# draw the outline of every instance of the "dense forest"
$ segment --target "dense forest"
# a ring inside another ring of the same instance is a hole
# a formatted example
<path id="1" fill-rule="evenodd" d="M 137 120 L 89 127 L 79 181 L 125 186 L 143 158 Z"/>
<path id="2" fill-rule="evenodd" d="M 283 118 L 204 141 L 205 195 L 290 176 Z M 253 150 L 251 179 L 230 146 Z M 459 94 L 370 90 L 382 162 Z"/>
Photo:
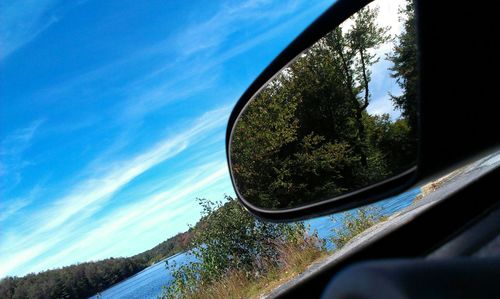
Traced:
<path id="1" fill-rule="evenodd" d="M 36 274 L 34 273 L 21 277 L 9 277 L 3 278 L 0 282 L 0 298 L 85 298 L 91 296 L 108 288 L 112 285 L 131 276 L 149 266 L 167 257 L 186 250 L 191 243 L 193 232 L 193 228 L 186 232 L 180 233 L 170 238 L 151 249 L 131 257 L 123 258 L 111 258 L 99 261 L 82 263 L 52 270 L 44 271 Z"/>
<path id="2" fill-rule="evenodd" d="M 268 208 L 288 208 L 332 197 L 364 187 L 402 172 L 414 165 L 416 160 L 416 87 L 417 81 L 416 44 L 412 3 L 401 10 L 404 21 L 404 32 L 398 37 L 389 36 L 389 28 L 377 25 L 378 7 L 364 8 L 350 19 L 352 25 L 338 27 L 310 47 L 279 73 L 253 98 L 240 116 L 232 135 L 231 151 L 232 171 L 237 186 L 242 196 L 255 205 Z M 369 114 L 367 109 L 372 101 L 372 68 L 382 57 L 393 63 L 392 67 L 385 70 L 384 76 L 393 76 L 403 92 L 397 96 L 385 93 L 392 101 L 392 106 L 401 111 L 401 117 L 392 121 L 389 115 Z M 378 49 L 388 42 L 394 51 L 385 57 Z"/>

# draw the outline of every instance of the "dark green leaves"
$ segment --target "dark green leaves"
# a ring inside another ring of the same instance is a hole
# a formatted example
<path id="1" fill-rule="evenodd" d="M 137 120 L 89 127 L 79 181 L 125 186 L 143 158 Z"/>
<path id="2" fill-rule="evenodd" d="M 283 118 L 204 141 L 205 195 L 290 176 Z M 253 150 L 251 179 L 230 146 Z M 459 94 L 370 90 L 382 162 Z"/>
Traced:
<path id="1" fill-rule="evenodd" d="M 234 199 L 226 196 L 226 202 L 214 202 L 204 199 L 198 199 L 202 209 L 202 218 L 194 230 L 195 236 L 193 240 L 191 254 L 196 257 L 197 262 L 178 267 L 174 264 L 166 265 L 172 272 L 174 277 L 173 284 L 168 287 L 164 295 L 168 298 L 187 297 L 195 293 L 199 293 L 202 288 L 220 280 L 232 270 L 237 270 L 244 273 L 248 278 L 264 274 L 270 265 L 277 265 L 280 261 L 279 250 L 280 246 L 304 240 L 305 230 L 303 223 L 287 224 L 275 224 L 258 221 L 252 216 Z"/>
<path id="2" fill-rule="evenodd" d="M 357 13 L 347 22 L 325 36 L 298 57 L 256 94 L 241 115 L 233 131 L 230 151 L 233 175 L 240 194 L 248 201 L 256 206 L 273 209 L 290 208 L 326 199 L 373 184 L 406 170 L 414 165 L 416 160 L 416 129 L 415 100 L 411 99 L 416 77 L 407 80 L 399 69 L 415 67 L 415 61 L 398 52 L 407 43 L 415 43 L 408 37 L 410 16 L 404 17 L 407 29 L 395 41 L 388 34 L 389 28 L 377 25 L 378 7 L 366 7 Z M 396 53 L 391 58 L 395 65 L 384 74 L 387 78 L 392 70 L 405 94 L 393 98 L 394 107 L 401 109 L 402 117 L 391 121 L 388 115 L 370 115 L 367 110 L 372 100 L 372 66 L 385 56 L 377 49 L 389 42 L 395 42 Z M 401 13 L 409 14 L 408 8 Z"/>

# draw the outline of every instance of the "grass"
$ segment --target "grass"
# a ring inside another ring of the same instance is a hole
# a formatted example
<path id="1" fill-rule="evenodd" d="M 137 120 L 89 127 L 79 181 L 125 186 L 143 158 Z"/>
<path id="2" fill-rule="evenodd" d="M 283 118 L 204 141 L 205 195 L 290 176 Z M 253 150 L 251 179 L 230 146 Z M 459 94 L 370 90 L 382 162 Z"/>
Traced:
<path id="1" fill-rule="evenodd" d="M 380 211 L 373 208 L 367 207 L 369 208 L 361 208 L 353 212 L 346 212 L 339 227 L 333 230 L 334 235 L 330 238 L 337 250 L 343 247 L 348 243 L 355 237 L 374 225 L 381 222 L 386 220 L 388 218 L 381 215 Z M 332 221 L 336 221 L 333 218 Z"/>
<path id="2" fill-rule="evenodd" d="M 265 273 L 255 277 L 247 277 L 244 272 L 235 270 L 231 271 L 224 277 L 212 284 L 187 297 L 191 299 L 240 298 L 258 298 L 265 294 L 270 292 L 279 286 L 306 270 L 312 263 L 328 256 L 327 250 L 318 246 L 316 242 L 311 238 L 299 244 L 287 244 L 279 248 L 279 266 L 270 266 Z"/>
<path id="3" fill-rule="evenodd" d="M 195 292 L 184 298 L 195 299 L 235 298 L 262 298 L 280 286 L 302 273 L 314 263 L 319 261 L 334 253 L 317 244 L 318 239 L 311 237 L 298 244 L 288 244 L 278 247 L 279 264 L 267 266 L 265 272 L 251 278 L 243 272 L 236 269 L 231 271 L 212 284 L 198 288 Z M 336 251 L 348 244 L 357 236 L 376 224 L 387 220 L 387 217 L 382 215 L 379 210 L 372 207 L 367 207 L 344 213 L 340 218 L 332 217 L 331 221 L 340 221 L 338 227 L 332 231 L 331 241 L 333 242 Z M 413 200 L 416 201 L 435 191 L 459 174 L 463 172 L 463 168 L 454 171 L 422 187 L 422 193 Z"/>
<path id="4" fill-rule="evenodd" d="M 281 285 L 289 281 L 303 272 L 314 263 L 320 261 L 333 253 L 318 245 L 318 239 L 308 238 L 299 244 L 290 244 L 284 245 L 279 248 L 279 266 L 269 266 L 265 273 L 255 277 L 248 277 L 244 272 L 236 270 L 230 271 L 227 275 L 211 285 L 201 288 L 186 298 L 193 299 L 205 299 L 228 298 L 232 299 L 243 298 L 261 298 L 268 294 Z M 362 208 L 352 212 L 345 213 L 340 226 L 336 229 L 332 231 L 334 236 L 331 239 L 335 246 L 335 250 L 340 249 L 348 243 L 355 237 L 369 228 L 378 223 L 387 220 L 378 211 L 372 208 Z"/>

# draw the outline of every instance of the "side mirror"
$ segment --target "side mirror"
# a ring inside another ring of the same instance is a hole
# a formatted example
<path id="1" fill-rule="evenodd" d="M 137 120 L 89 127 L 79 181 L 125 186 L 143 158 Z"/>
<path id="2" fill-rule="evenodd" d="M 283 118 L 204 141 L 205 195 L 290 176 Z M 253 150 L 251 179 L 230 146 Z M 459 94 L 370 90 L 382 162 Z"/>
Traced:
<path id="1" fill-rule="evenodd" d="M 364 1 L 347 1 L 339 0 L 307 29 L 260 75 L 239 100 L 230 117 L 226 140 L 226 150 L 232 181 L 238 197 L 245 207 L 259 217 L 271 220 L 284 220 L 301 219 L 356 207 L 381 199 L 407 188 L 414 182 L 418 161 L 418 128 L 417 105 L 418 83 L 417 53 L 414 8 L 412 2 L 388 0 Z"/>

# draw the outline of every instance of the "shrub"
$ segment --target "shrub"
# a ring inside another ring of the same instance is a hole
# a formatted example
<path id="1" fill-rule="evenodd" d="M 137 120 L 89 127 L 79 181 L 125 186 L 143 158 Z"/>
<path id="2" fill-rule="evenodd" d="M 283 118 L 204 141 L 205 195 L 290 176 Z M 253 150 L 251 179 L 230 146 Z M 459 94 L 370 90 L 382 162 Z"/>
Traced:
<path id="1" fill-rule="evenodd" d="M 337 250 L 346 245 L 353 238 L 375 224 L 383 220 L 384 217 L 381 215 L 380 210 L 373 207 L 365 207 L 356 210 L 356 211 L 345 212 L 342 216 L 341 220 L 338 227 L 332 229 L 333 235 L 331 238 L 331 240 Z M 339 222 L 339 218 L 331 217 L 332 221 Z"/>
<path id="2" fill-rule="evenodd" d="M 202 209 L 202 217 L 195 230 L 192 246 L 194 249 L 188 253 L 195 256 L 196 262 L 177 267 L 175 264 L 167 265 L 173 276 L 173 282 L 166 289 L 163 295 L 169 298 L 178 298 L 191 297 L 202 289 L 206 288 L 235 271 L 249 279 L 265 275 L 268 270 L 284 262 L 280 257 L 280 249 L 291 244 L 298 246 L 304 241 L 305 233 L 305 227 L 303 223 L 285 224 L 268 223 L 257 220 L 251 215 L 233 198 L 226 196 L 226 202 L 213 202 L 206 199 L 198 199 Z"/>

